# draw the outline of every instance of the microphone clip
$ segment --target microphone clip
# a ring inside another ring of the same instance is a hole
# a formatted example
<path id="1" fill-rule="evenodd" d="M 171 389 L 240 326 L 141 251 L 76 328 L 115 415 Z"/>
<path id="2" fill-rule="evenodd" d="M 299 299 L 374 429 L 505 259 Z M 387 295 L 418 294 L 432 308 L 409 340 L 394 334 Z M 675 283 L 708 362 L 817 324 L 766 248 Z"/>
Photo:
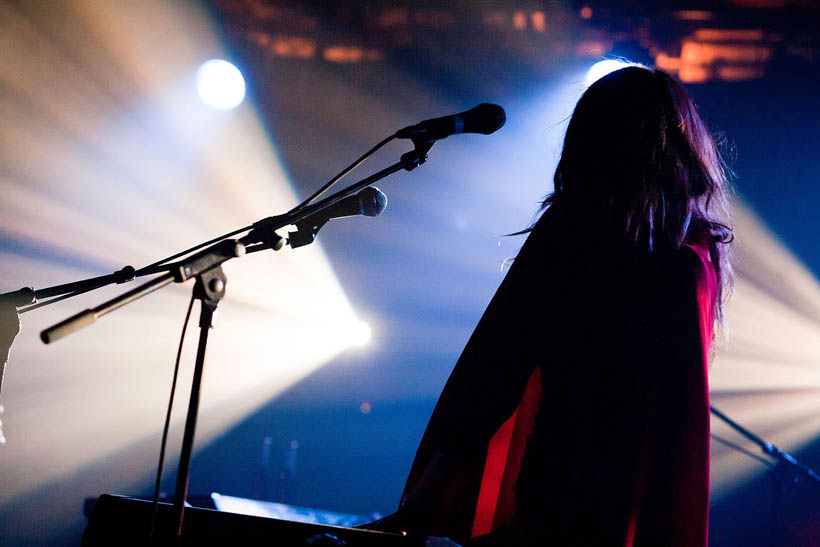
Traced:
<path id="1" fill-rule="evenodd" d="M 411 171 L 420 165 L 426 162 L 428 158 L 428 153 L 436 141 L 434 140 L 428 140 L 417 136 L 410 138 L 414 145 L 414 150 L 407 152 L 401 156 L 400 161 L 402 168 L 407 171 Z"/>
<path id="2" fill-rule="evenodd" d="M 295 225 L 297 230 L 293 232 L 288 232 L 288 244 L 293 249 L 307 245 L 313 242 L 320 229 L 326 224 L 327 220 L 319 222 L 314 222 L 307 219 L 307 221 L 297 222 Z"/>
<path id="3" fill-rule="evenodd" d="M 286 244 L 284 239 L 275 231 L 275 227 L 281 216 L 267 218 L 254 224 L 252 229 L 246 237 L 246 245 L 253 243 L 259 244 L 252 247 L 260 249 L 267 248 L 278 251 Z"/>

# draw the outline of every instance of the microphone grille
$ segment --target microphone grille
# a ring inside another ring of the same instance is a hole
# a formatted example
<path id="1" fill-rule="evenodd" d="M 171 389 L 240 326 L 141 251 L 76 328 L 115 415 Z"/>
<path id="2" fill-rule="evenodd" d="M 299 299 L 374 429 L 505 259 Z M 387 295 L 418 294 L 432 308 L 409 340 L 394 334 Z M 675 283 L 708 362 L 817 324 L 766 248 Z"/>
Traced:
<path id="1" fill-rule="evenodd" d="M 361 207 L 361 214 L 372 217 L 377 216 L 383 212 L 387 205 L 387 197 L 380 189 L 373 187 L 366 187 L 357 194 Z"/>
<path id="2" fill-rule="evenodd" d="M 502 127 L 506 121 L 506 114 L 504 109 L 500 106 L 496 104 L 482 103 L 474 108 L 481 121 L 481 129 L 476 132 L 485 134 L 489 134 L 493 133 Z"/>

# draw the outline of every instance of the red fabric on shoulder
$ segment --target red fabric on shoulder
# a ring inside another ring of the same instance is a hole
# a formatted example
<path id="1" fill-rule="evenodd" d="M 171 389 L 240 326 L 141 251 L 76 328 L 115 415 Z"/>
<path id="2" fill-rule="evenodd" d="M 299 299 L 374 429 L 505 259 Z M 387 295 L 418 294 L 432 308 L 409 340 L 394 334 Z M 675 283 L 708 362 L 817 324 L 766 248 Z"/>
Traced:
<path id="1" fill-rule="evenodd" d="M 521 462 L 526 446 L 527 439 L 532 430 L 543 396 L 543 390 L 540 368 L 536 368 L 530 377 L 523 397 L 515 412 L 499 429 L 490 441 L 477 502 L 471 538 L 486 534 L 511 522 L 515 515 L 516 508 L 514 487 L 519 474 Z"/>

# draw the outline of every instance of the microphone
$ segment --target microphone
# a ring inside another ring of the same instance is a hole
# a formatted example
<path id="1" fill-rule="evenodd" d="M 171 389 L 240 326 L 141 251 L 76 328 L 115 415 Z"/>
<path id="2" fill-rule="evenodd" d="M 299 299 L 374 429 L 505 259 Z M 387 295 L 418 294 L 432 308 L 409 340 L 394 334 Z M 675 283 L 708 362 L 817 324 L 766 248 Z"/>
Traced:
<path id="1" fill-rule="evenodd" d="M 297 222 L 298 225 L 304 224 L 317 225 L 321 225 L 331 219 L 362 215 L 372 217 L 378 216 L 387 207 L 387 196 L 377 188 L 373 187 L 366 187 L 354 195 L 349 196 Z"/>
<path id="2" fill-rule="evenodd" d="M 425 141 L 433 141 L 443 139 L 453 134 L 468 133 L 476 133 L 488 135 L 500 129 L 506 123 L 506 115 L 504 109 L 499 105 L 484 103 L 462 113 L 426 120 L 415 125 L 406 127 L 396 132 L 394 137 L 401 138 L 421 139 Z"/>
<path id="3" fill-rule="evenodd" d="M 296 222 L 297 232 L 289 232 L 288 244 L 293 248 L 297 248 L 311 243 L 320 229 L 328 220 L 361 215 L 372 217 L 379 216 L 387 206 L 387 196 L 376 187 L 366 187 L 354 195 L 347 197 Z"/>

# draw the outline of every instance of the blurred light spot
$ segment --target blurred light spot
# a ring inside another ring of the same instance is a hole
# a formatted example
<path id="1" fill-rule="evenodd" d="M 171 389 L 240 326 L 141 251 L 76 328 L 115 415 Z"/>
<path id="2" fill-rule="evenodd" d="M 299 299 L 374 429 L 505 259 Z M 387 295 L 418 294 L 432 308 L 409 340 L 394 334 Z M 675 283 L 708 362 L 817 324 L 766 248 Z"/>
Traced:
<path id="1" fill-rule="evenodd" d="M 709 41 L 759 41 L 763 40 L 764 34 L 762 29 L 728 29 L 706 28 L 701 28 L 694 31 L 694 37 L 696 40 Z"/>
<path id="2" fill-rule="evenodd" d="M 705 43 L 700 43 L 695 41 L 685 40 L 681 50 L 681 59 L 683 64 L 712 64 L 718 62 L 751 63 L 762 63 L 768 60 L 772 55 L 772 49 L 767 46 L 739 44 L 729 45 Z"/>
<path id="3" fill-rule="evenodd" d="M 675 17 L 680 20 L 693 21 L 707 21 L 711 20 L 715 18 L 715 14 L 713 12 L 701 10 L 683 10 L 675 12 Z"/>
<path id="4" fill-rule="evenodd" d="M 350 346 L 356 346 L 360 347 L 365 345 L 370 341 L 372 334 L 371 328 L 365 323 L 361 321 L 354 321 L 345 330 L 344 335 Z"/>
<path id="5" fill-rule="evenodd" d="M 678 75 L 680 80 L 685 83 L 699 83 L 707 81 L 710 76 L 709 72 L 701 66 L 695 65 L 685 65 L 681 67 Z"/>
<path id="6" fill-rule="evenodd" d="M 588 6 L 585 6 L 581 8 L 580 13 L 581 18 L 585 19 L 589 19 L 592 17 L 593 13 L 592 8 Z"/>
<path id="7" fill-rule="evenodd" d="M 389 27 L 402 26 L 408 24 L 408 13 L 406 8 L 390 8 L 385 11 L 378 17 L 377 24 L 382 27 Z"/>
<path id="8" fill-rule="evenodd" d="M 527 18 L 525 13 L 521 11 L 516 11 L 513 16 L 513 27 L 518 30 L 522 30 L 526 29 L 527 25 Z"/>
<path id="9" fill-rule="evenodd" d="M 508 20 L 507 15 L 504 11 L 487 11 L 482 15 L 482 20 L 485 25 L 495 27 L 502 28 L 506 26 Z"/>
<path id="10" fill-rule="evenodd" d="M 546 17 L 543 11 L 537 11 L 532 14 L 531 19 L 532 26 L 535 31 L 539 33 L 544 33 L 546 30 Z"/>
<path id="11" fill-rule="evenodd" d="M 383 52 L 377 49 L 366 49 L 356 46 L 329 46 L 324 50 L 323 55 L 324 59 L 331 62 L 340 63 L 353 63 L 363 61 L 381 61 L 384 57 Z"/>
<path id="12" fill-rule="evenodd" d="M 292 440 L 290 443 L 290 448 L 295 450 L 299 448 L 300 444 L 298 440 Z"/>
<path id="13" fill-rule="evenodd" d="M 688 83 L 704 82 L 714 78 L 730 81 L 741 81 L 763 77 L 765 63 L 771 59 L 773 52 L 772 47 L 759 43 L 763 38 L 762 30 L 698 29 L 693 38 L 684 40 L 679 59 L 659 51 L 655 57 L 655 63 L 657 67 L 677 74 L 681 81 Z M 731 43 L 735 40 L 747 40 L 747 43 Z M 713 41 L 698 41 L 706 38 Z"/>
<path id="14" fill-rule="evenodd" d="M 197 91 L 201 99 L 210 106 L 224 110 L 230 110 L 236 108 L 243 100 L 245 96 L 245 81 L 239 70 L 232 64 L 225 60 L 213 59 L 202 64 L 197 71 L 196 78 Z"/>
<path id="15" fill-rule="evenodd" d="M 353 46 L 330 46 L 325 49 L 323 55 L 326 60 L 338 63 L 347 63 L 358 62 L 362 60 L 364 56 L 364 51 L 361 47 Z"/>
<path id="16" fill-rule="evenodd" d="M 370 403 L 366 401 L 363 401 L 360 405 L 359 409 L 362 414 L 368 414 L 371 412 L 371 408 L 372 408 Z"/>
<path id="17" fill-rule="evenodd" d="M 250 11 L 256 19 L 265 20 L 273 20 L 280 16 L 280 9 L 271 5 L 266 5 L 265 3 L 256 1 L 258 2 L 248 2 L 248 6 Z"/>
<path id="18" fill-rule="evenodd" d="M 317 49 L 317 45 L 315 40 L 298 36 L 278 36 L 273 41 L 268 51 L 272 55 L 280 57 L 305 59 L 312 58 L 315 54 Z"/>
<path id="19" fill-rule="evenodd" d="M 680 68 L 680 58 L 676 57 L 672 57 L 667 54 L 663 52 L 659 52 L 655 58 L 655 66 L 660 69 L 669 72 L 678 72 Z"/>
<path id="20" fill-rule="evenodd" d="M 727 81 L 741 81 L 754 79 L 763 77 L 764 71 L 762 67 L 748 66 L 725 66 L 717 69 L 717 77 L 722 80 Z"/>
<path id="21" fill-rule="evenodd" d="M 589 86 L 596 81 L 610 73 L 630 65 L 631 64 L 620 60 L 610 59 L 597 62 L 590 67 L 585 77 L 585 86 Z"/>
<path id="22" fill-rule="evenodd" d="M 602 57 L 612 46 L 611 42 L 597 41 L 582 41 L 577 46 L 576 50 L 578 55 L 592 57 Z"/>

